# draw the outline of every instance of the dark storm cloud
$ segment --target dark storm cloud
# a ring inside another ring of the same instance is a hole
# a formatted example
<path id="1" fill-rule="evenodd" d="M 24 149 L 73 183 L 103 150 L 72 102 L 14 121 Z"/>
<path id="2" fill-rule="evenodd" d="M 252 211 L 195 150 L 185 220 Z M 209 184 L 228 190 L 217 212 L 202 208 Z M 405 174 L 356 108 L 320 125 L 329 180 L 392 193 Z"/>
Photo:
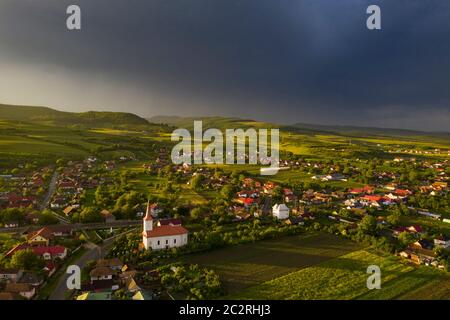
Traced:
<path id="1" fill-rule="evenodd" d="M 230 115 L 289 123 L 300 122 L 405 127 L 433 130 L 448 130 L 450 119 L 450 2 L 443 0 L 402 0 L 390 1 L 372 0 L 157 0 L 38 0 L 2 0 L 0 7 L 0 64 L 10 71 L 6 76 L 20 84 L 26 83 L 19 92 L 0 92 L 0 99 L 20 102 L 24 92 L 37 92 L 39 103 L 79 110 L 87 107 L 131 111 L 144 115 L 170 114 L 189 115 Z M 72 3 L 80 4 L 83 14 L 83 31 L 71 33 L 65 29 L 65 9 Z M 382 9 L 382 31 L 366 30 L 366 9 L 369 4 L 379 4 Z M 21 81 L 28 69 L 38 68 L 32 72 L 40 83 L 39 92 L 31 79 Z"/>

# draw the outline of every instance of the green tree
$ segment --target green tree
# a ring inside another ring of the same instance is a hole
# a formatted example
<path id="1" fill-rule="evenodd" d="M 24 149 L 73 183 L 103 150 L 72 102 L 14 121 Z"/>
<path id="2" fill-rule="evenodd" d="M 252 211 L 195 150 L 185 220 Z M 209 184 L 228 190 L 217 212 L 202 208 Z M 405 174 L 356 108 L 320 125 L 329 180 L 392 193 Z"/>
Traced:
<path id="1" fill-rule="evenodd" d="M 192 219 L 196 220 L 201 216 L 202 212 L 202 210 L 198 207 L 191 209 L 190 215 Z"/>
<path id="2" fill-rule="evenodd" d="M 191 187 L 195 190 L 200 189 L 202 185 L 203 179 L 204 178 L 203 175 L 199 174 L 198 174 L 192 178 L 190 182 L 191 183 Z"/>
<path id="3" fill-rule="evenodd" d="M 102 222 L 103 220 L 103 218 L 98 209 L 93 207 L 86 207 L 81 211 L 80 216 L 80 218 L 82 222 L 87 223 L 98 222 Z"/>
<path id="4" fill-rule="evenodd" d="M 44 261 L 37 256 L 31 249 L 27 249 L 25 250 L 21 250 L 14 253 L 11 259 L 10 263 L 12 267 L 24 270 L 40 270 L 42 269 L 44 265 Z"/>
<path id="5" fill-rule="evenodd" d="M 230 200 L 234 197 L 235 191 L 235 187 L 231 184 L 227 184 L 221 188 L 221 194 L 224 199 L 229 201 Z"/>
<path id="6" fill-rule="evenodd" d="M 58 219 L 49 211 L 48 210 L 44 210 L 43 212 L 39 214 L 38 219 L 38 223 L 41 225 L 47 225 L 56 224 L 58 223 Z"/>
<path id="7" fill-rule="evenodd" d="M 389 224 L 393 226 L 397 225 L 400 221 L 400 214 L 395 212 L 389 215 L 388 215 L 386 219 Z"/>
<path id="8" fill-rule="evenodd" d="M 403 246 L 405 247 L 414 242 L 415 242 L 415 239 L 414 235 L 408 232 L 404 231 L 405 232 L 400 233 L 398 237 L 399 243 Z"/>
<path id="9" fill-rule="evenodd" d="M 374 234 L 376 230 L 377 224 L 376 218 L 370 215 L 365 215 L 359 224 L 359 228 L 363 233 L 368 234 Z"/>

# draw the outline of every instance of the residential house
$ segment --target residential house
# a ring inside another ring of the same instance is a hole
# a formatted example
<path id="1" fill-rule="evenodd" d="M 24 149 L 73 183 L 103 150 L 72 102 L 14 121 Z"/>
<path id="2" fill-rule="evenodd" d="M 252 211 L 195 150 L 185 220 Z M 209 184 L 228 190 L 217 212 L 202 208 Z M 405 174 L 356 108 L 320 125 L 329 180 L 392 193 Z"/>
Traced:
<path id="1" fill-rule="evenodd" d="M 69 216 L 75 212 L 78 207 L 78 206 L 71 205 L 67 207 L 63 210 L 63 213 L 67 216 Z"/>
<path id="2" fill-rule="evenodd" d="M 134 293 L 141 290 L 141 289 L 137 283 L 134 278 L 128 278 L 126 281 L 125 287 L 128 292 Z"/>
<path id="3" fill-rule="evenodd" d="M 243 187 L 246 188 L 259 188 L 261 187 L 261 183 L 258 181 L 251 178 L 244 178 L 242 182 Z"/>
<path id="4" fill-rule="evenodd" d="M 97 281 L 112 281 L 115 276 L 117 275 L 117 271 L 109 267 L 97 267 L 92 270 L 91 269 L 90 275 L 91 283 L 93 283 Z"/>
<path id="5" fill-rule="evenodd" d="M 23 273 L 23 271 L 15 268 L 0 268 L 0 281 L 11 282 L 17 282 L 21 277 Z"/>
<path id="6" fill-rule="evenodd" d="M 122 271 L 122 273 L 120 273 L 118 277 L 119 277 L 121 283 L 125 285 L 129 279 L 133 278 L 137 275 L 137 271 L 135 270 L 130 270 L 128 271 Z"/>
<path id="7" fill-rule="evenodd" d="M 123 262 L 119 259 L 117 258 L 113 258 L 111 259 L 102 259 L 98 261 L 97 262 L 96 267 L 106 267 L 110 268 L 115 271 L 121 271 L 124 266 Z"/>
<path id="8" fill-rule="evenodd" d="M 68 202 L 66 198 L 64 197 L 58 196 L 51 202 L 50 207 L 53 209 L 57 209 L 61 208 L 66 207 Z"/>
<path id="9" fill-rule="evenodd" d="M 237 195 L 240 198 L 258 198 L 259 196 L 259 191 L 257 190 L 242 190 L 238 192 Z"/>
<path id="10" fill-rule="evenodd" d="M 44 227 L 34 232 L 28 233 L 28 243 L 31 245 L 43 245 L 48 246 L 51 240 L 55 237 L 64 237 L 71 236 L 73 232 L 73 228 L 71 226 L 61 225 L 50 226 Z"/>
<path id="11" fill-rule="evenodd" d="M 45 260 L 52 260 L 59 259 L 64 260 L 67 256 L 67 248 L 66 248 L 62 246 L 40 246 L 38 247 L 33 247 L 32 249 L 35 254 L 42 257 Z"/>
<path id="12" fill-rule="evenodd" d="M 431 251 L 433 250 L 408 248 L 409 249 L 405 250 L 409 253 L 410 258 L 413 262 L 417 264 L 421 264 L 430 265 L 435 262 L 435 255 L 433 251 Z"/>
<path id="13" fill-rule="evenodd" d="M 26 272 L 21 278 L 18 282 L 19 283 L 29 284 L 31 286 L 35 287 L 39 287 L 44 281 L 44 279 L 40 276 L 34 273 L 28 272 Z"/>
<path id="14" fill-rule="evenodd" d="M 434 246 L 434 243 L 431 241 L 424 239 L 420 240 L 419 240 L 410 245 L 412 248 L 417 249 L 421 249 L 432 250 Z"/>
<path id="15" fill-rule="evenodd" d="M 442 216 L 439 214 L 438 214 L 423 210 L 418 210 L 417 213 L 424 216 L 437 220 L 441 219 Z"/>
<path id="16" fill-rule="evenodd" d="M 403 226 L 395 228 L 393 232 L 394 237 L 395 236 L 398 236 L 400 233 L 405 232 L 416 234 L 420 234 L 423 233 L 423 229 L 420 226 L 416 225 L 411 225 L 413 226 L 403 227 Z"/>
<path id="17" fill-rule="evenodd" d="M 160 219 L 159 221 L 158 219 L 157 225 L 158 227 L 163 226 L 169 225 L 172 226 L 181 226 L 182 224 L 182 223 L 181 219 Z"/>
<path id="18" fill-rule="evenodd" d="M 106 223 L 111 223 L 116 221 L 116 217 L 109 211 L 105 209 L 101 211 L 101 215 L 102 215 L 105 222 Z"/>
<path id="19" fill-rule="evenodd" d="M 274 182 L 268 182 L 264 184 L 263 189 L 264 193 L 268 194 L 272 194 L 273 189 L 277 186 L 276 185 Z"/>
<path id="20" fill-rule="evenodd" d="M 299 217 L 290 217 L 284 221 L 287 225 L 304 225 L 304 223 L 303 218 Z"/>
<path id="21" fill-rule="evenodd" d="M 0 301 L 4 301 L 19 300 L 21 297 L 19 295 L 9 292 L 0 292 Z"/>
<path id="22" fill-rule="evenodd" d="M 407 189 L 395 189 L 393 193 L 401 199 L 405 198 L 412 194 L 412 191 L 411 191 Z"/>
<path id="23" fill-rule="evenodd" d="M 434 243 L 436 247 L 445 248 L 450 248 L 450 237 L 442 235 L 434 239 Z"/>
<path id="24" fill-rule="evenodd" d="M 283 194 L 285 202 L 287 203 L 296 202 L 298 199 L 296 195 L 295 197 L 293 190 L 292 190 L 288 188 L 284 188 L 283 190 Z"/>
<path id="25" fill-rule="evenodd" d="M 36 289 L 32 286 L 28 284 L 24 283 L 7 283 L 5 287 L 5 291 L 13 294 L 17 294 L 25 298 L 26 299 L 32 299 L 36 292 Z"/>
<path id="26" fill-rule="evenodd" d="M 132 300 L 153 300 L 153 298 L 152 294 L 142 290 L 139 290 L 133 295 Z"/>
<path id="27" fill-rule="evenodd" d="M 367 185 L 361 188 L 354 188 L 349 190 L 349 193 L 355 195 L 369 194 L 373 194 L 375 190 L 373 187 Z"/>
<path id="28" fill-rule="evenodd" d="M 17 221 L 8 221 L 10 222 L 5 222 L 4 225 L 5 228 L 18 228 L 19 226 L 19 222 Z"/>
<path id="29" fill-rule="evenodd" d="M 72 235 L 73 234 L 73 230 L 72 226 L 68 225 L 55 225 L 51 226 L 45 227 L 46 228 L 49 230 L 54 237 L 67 237 Z"/>
<path id="30" fill-rule="evenodd" d="M 50 241 L 53 237 L 53 234 L 50 229 L 44 227 L 35 232 L 28 234 L 27 240 L 28 244 L 35 246 L 39 246 L 41 245 L 48 246 L 50 242 Z"/>
<path id="31" fill-rule="evenodd" d="M 67 248 L 60 246 L 37 246 L 25 244 L 18 244 L 5 254 L 6 257 L 11 257 L 15 252 L 29 249 L 33 251 L 37 255 L 41 257 L 45 260 L 54 260 L 57 258 L 61 259 L 65 259 L 67 255 Z"/>
<path id="32" fill-rule="evenodd" d="M 272 212 L 273 216 L 280 220 L 283 220 L 289 218 L 289 209 L 284 203 L 282 204 L 275 204 L 272 209 Z"/>
<path id="33" fill-rule="evenodd" d="M 448 187 L 448 183 L 446 182 L 440 181 L 436 181 L 438 182 L 434 182 L 431 186 L 434 190 L 438 190 L 439 191 L 445 189 L 449 188 Z"/>
<path id="34" fill-rule="evenodd" d="M 258 200 L 257 198 L 253 198 L 241 197 L 235 200 L 235 201 L 240 204 L 241 204 L 246 208 L 248 208 L 256 204 L 258 204 Z"/>

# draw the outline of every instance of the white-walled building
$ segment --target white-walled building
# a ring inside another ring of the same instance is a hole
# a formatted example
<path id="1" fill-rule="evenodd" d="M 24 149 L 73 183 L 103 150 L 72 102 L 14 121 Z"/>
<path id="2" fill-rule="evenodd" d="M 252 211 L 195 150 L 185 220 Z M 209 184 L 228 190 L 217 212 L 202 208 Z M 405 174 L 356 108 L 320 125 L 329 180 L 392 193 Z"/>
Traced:
<path id="1" fill-rule="evenodd" d="M 284 203 L 282 204 L 277 204 L 273 206 L 273 216 L 280 220 L 283 220 L 288 218 L 289 216 L 289 209 Z"/>
<path id="2" fill-rule="evenodd" d="M 150 248 L 154 250 L 164 249 L 185 246 L 188 242 L 188 230 L 184 228 L 181 224 L 175 224 L 171 223 L 167 224 L 160 224 L 154 225 L 150 206 L 147 206 L 147 210 L 146 215 L 143 219 L 143 243 L 145 248 L 148 249 Z"/>
<path id="3" fill-rule="evenodd" d="M 450 248 L 450 237 L 442 236 L 441 236 L 434 239 L 434 245 L 437 247 L 446 248 Z"/>

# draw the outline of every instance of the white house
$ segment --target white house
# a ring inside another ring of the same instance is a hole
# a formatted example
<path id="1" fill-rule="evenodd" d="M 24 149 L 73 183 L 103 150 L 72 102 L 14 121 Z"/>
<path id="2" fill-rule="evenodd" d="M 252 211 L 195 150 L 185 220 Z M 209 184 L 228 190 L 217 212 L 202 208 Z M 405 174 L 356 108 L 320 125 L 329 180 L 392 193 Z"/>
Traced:
<path id="1" fill-rule="evenodd" d="M 185 246 L 188 242 L 188 230 L 184 228 L 181 224 L 173 224 L 175 223 L 153 225 L 153 219 L 150 206 L 148 204 L 146 215 L 143 220 L 143 243 L 145 248 L 148 249 L 150 248 L 154 250 L 164 249 Z"/>
<path id="2" fill-rule="evenodd" d="M 450 246 L 450 237 L 442 236 L 439 237 L 434 239 L 434 242 L 435 246 L 443 248 L 449 248 Z"/>
<path id="3" fill-rule="evenodd" d="M 280 220 L 283 220 L 288 218 L 289 216 L 289 208 L 284 204 L 277 204 L 273 206 L 273 216 Z"/>
<path id="4" fill-rule="evenodd" d="M 441 215 L 439 214 L 434 213 L 427 211 L 422 210 L 418 210 L 418 214 L 435 219 L 437 220 L 441 219 Z"/>
<path id="5" fill-rule="evenodd" d="M 0 281 L 4 281 L 9 282 L 9 281 L 16 282 L 20 279 L 23 273 L 23 271 L 18 269 L 14 269 L 10 268 L 11 269 L 4 268 L 0 268 Z"/>

